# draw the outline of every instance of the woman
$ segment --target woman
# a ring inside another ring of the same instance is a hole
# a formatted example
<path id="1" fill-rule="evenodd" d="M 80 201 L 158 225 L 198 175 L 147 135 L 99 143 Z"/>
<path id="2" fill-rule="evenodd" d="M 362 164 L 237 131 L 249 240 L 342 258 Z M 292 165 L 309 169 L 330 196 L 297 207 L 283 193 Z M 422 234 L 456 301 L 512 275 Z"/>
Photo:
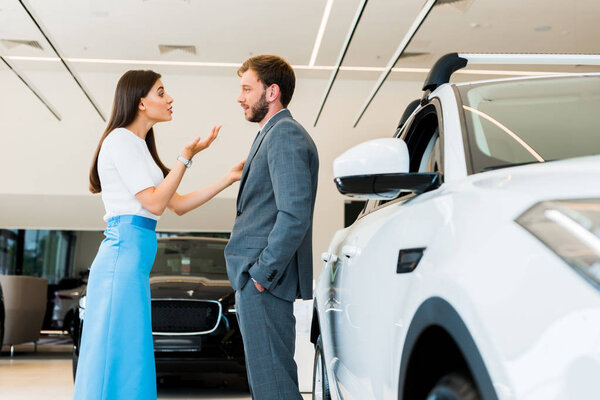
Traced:
<path id="1" fill-rule="evenodd" d="M 158 74 L 152 71 L 126 71 L 117 84 L 111 118 L 97 148 L 90 173 L 90 190 L 94 193 L 101 192 L 106 211 L 105 219 L 107 223 L 106 236 L 91 267 L 86 296 L 86 311 L 76 378 L 74 396 L 76 400 L 108 399 L 112 400 L 157 399 L 151 319 L 149 276 L 156 252 L 156 223 L 166 207 L 180 215 L 198 207 L 240 178 L 244 162 L 239 163 L 221 179 L 207 187 L 185 195 L 176 194 L 176 190 L 194 155 L 206 148 L 216 139 L 220 126 L 213 127 L 210 135 L 203 140 L 197 138 L 185 146 L 171 171 L 160 161 L 156 148 L 153 127 L 156 122 L 171 121 L 173 100 L 166 92 Z"/>

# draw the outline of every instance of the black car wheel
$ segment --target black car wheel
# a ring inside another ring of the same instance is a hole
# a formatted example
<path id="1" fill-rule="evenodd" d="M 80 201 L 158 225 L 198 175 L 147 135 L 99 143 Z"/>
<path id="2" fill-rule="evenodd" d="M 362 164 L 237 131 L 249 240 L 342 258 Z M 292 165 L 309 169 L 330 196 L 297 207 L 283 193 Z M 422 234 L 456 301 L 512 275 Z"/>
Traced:
<path id="1" fill-rule="evenodd" d="M 75 381 L 79 355 L 81 343 L 82 329 L 83 325 L 83 321 L 73 318 L 74 325 L 73 348 L 72 366 L 73 380 Z M 78 314 L 78 310 L 76 313 Z"/>
<path id="2" fill-rule="evenodd" d="M 74 313 L 71 309 L 67 314 L 64 320 L 63 325 L 63 329 L 67 331 L 70 337 L 73 339 L 75 338 L 75 329 L 76 329 L 74 317 Z"/>
<path id="3" fill-rule="evenodd" d="M 474 383 L 469 379 L 457 373 L 453 373 L 443 376 L 431 391 L 427 397 L 427 400 L 480 400 L 481 397 Z"/>
<path id="4" fill-rule="evenodd" d="M 73 377 L 74 382 L 75 380 L 77 367 L 78 361 L 78 351 L 77 353 L 75 346 L 73 349 L 72 369 Z"/>
<path id="5" fill-rule="evenodd" d="M 321 337 L 319 334 L 315 347 L 315 354 L 313 372 L 313 400 L 331 400 L 329 386 L 325 364 Z"/>

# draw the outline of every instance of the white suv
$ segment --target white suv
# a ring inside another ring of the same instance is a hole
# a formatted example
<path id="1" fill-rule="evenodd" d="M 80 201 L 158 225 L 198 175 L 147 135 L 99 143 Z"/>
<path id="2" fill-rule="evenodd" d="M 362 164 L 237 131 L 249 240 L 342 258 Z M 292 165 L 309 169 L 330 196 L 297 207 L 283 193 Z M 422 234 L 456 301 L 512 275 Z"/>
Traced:
<path id="1" fill-rule="evenodd" d="M 504 79 L 456 84 L 448 84 L 451 74 L 479 57 L 451 53 L 435 63 L 425 84 L 425 95 L 409 107 L 394 137 L 366 142 L 347 151 L 334 162 L 335 183 L 342 194 L 369 199 L 355 224 L 336 233 L 323 257 L 324 266 L 315 290 L 311 338 L 316 346 L 313 390 L 316 399 L 544 399 L 600 399 L 600 213 L 600 105 L 600 74 L 576 74 Z M 598 56 L 548 56 L 553 63 L 598 63 Z M 537 56 L 515 56 L 511 61 L 546 62 Z M 499 62 L 505 56 L 484 56 Z"/>

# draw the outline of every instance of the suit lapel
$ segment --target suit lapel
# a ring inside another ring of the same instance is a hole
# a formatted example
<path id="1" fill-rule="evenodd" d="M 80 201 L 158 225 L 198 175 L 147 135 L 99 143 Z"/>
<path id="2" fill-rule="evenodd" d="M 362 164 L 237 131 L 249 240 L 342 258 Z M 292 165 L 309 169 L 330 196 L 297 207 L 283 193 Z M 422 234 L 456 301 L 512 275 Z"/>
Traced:
<path id="1" fill-rule="evenodd" d="M 247 177 L 250 166 L 252 161 L 259 149 L 263 141 L 267 134 L 276 123 L 278 121 L 282 118 L 286 116 L 291 116 L 291 113 L 287 110 L 282 110 L 272 117 L 271 118 L 256 137 L 250 151 L 242 172 L 238 194 L 237 201 L 238 208 L 239 208 L 240 200 L 241 196 Z"/>

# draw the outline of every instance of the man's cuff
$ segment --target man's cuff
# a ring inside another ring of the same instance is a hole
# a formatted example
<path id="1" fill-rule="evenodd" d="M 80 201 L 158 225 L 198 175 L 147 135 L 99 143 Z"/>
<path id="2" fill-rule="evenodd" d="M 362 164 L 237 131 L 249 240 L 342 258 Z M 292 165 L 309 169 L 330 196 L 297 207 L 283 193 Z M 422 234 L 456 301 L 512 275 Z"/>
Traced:
<path id="1" fill-rule="evenodd" d="M 268 290 L 272 283 L 268 281 L 267 277 L 258 266 L 257 262 L 248 271 L 252 280 L 260 284 L 266 289 Z"/>

